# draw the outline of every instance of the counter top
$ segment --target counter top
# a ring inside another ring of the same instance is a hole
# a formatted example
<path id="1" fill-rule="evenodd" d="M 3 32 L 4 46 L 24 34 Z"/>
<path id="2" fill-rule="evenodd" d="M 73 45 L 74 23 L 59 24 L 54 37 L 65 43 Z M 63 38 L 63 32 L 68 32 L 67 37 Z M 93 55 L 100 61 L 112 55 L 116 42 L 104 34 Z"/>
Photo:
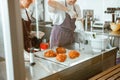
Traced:
<path id="1" fill-rule="evenodd" d="M 120 37 L 120 31 L 117 31 L 113 32 L 115 31 L 110 31 L 109 34 L 111 36 Z"/>
<path id="2" fill-rule="evenodd" d="M 67 51 L 66 54 L 67 54 L 67 58 L 65 62 L 60 62 L 55 59 L 57 58 L 48 58 L 44 57 L 44 51 L 36 52 L 35 55 L 39 57 L 37 58 L 40 58 L 54 62 L 58 64 L 63 65 L 69 67 L 69 66 L 73 66 L 80 63 L 85 61 L 93 57 L 97 56 L 101 54 L 101 52 L 93 52 L 91 46 L 87 45 L 86 44 L 84 50 L 79 50 L 79 44 L 77 43 L 73 43 L 73 44 L 66 46 L 65 47 Z M 79 57 L 75 59 L 70 59 L 68 56 L 68 52 L 71 50 L 75 50 L 79 52 L 80 54 L 80 56 Z M 55 49 L 51 49 L 54 50 L 55 52 Z"/>
<path id="3" fill-rule="evenodd" d="M 90 46 L 86 45 L 84 50 L 81 50 L 80 53 L 81 53 L 80 57 L 70 62 L 71 63 L 73 64 L 71 65 L 62 65 L 62 63 L 60 63 L 56 62 L 56 63 L 52 61 L 43 59 L 43 58 L 39 58 L 39 56 L 42 57 L 39 55 L 43 52 L 38 52 L 34 54 L 38 56 L 38 57 L 35 57 L 35 63 L 37 63 L 33 66 L 30 66 L 30 63 L 29 62 L 25 62 L 26 72 L 27 76 L 27 80 L 39 80 L 37 79 L 45 80 L 43 79 L 49 76 L 53 75 L 59 72 L 66 70 L 66 69 L 75 67 L 77 65 L 87 61 L 94 58 L 95 57 L 110 51 L 116 48 L 107 49 L 106 51 L 98 52 L 93 52 Z M 6 70 L 2 68 L 5 68 L 5 63 L 3 62 L 1 63 L 0 64 L 0 69 L 0 74 L 5 74 Z M 75 47 L 73 48 L 77 50 L 78 50 L 78 46 L 76 42 L 74 45 L 73 44 L 71 45 Z M 6 77 L 5 75 L 4 76 L 0 76 L 0 79 L 4 78 L 2 77 Z M 68 47 L 70 48 L 67 49 L 74 49 L 72 48 Z M 46 80 L 50 80 L 52 79 L 48 79 Z M 5 70 L 3 71 L 1 71 L 1 70 Z M 3 79 L 6 80 L 6 78 Z M 91 63 L 87 64 L 88 65 Z M 59 79 L 54 79 L 57 80 Z"/>
<path id="4" fill-rule="evenodd" d="M 99 34 L 101 34 L 111 36 L 116 37 L 120 37 L 120 31 L 114 31 L 108 30 L 106 31 Z M 97 31 L 96 33 L 98 33 Z"/>
<path id="5" fill-rule="evenodd" d="M 66 66 L 60 65 L 53 62 L 49 61 L 39 58 L 36 58 L 35 56 L 35 63 L 36 63 L 33 67 L 32 65 L 31 67 L 29 62 L 25 62 L 26 66 L 26 71 L 28 80 L 38 80 L 46 77 L 56 73 L 57 72 L 58 72 L 65 69 L 66 68 L 68 68 Z"/>
<path id="6" fill-rule="evenodd" d="M 74 66 L 81 63 L 91 59 L 102 54 L 104 54 L 104 53 L 109 51 L 113 49 L 107 49 L 106 51 L 100 52 L 93 52 L 90 46 L 86 45 L 84 50 L 79 51 L 80 53 L 80 57 L 76 59 L 72 60 L 68 59 L 64 62 L 59 62 L 54 59 L 49 58 L 45 58 L 40 54 L 43 54 L 43 50 L 42 52 L 38 52 L 34 54 L 37 56 L 39 56 L 35 58 L 36 65 L 32 67 L 31 68 L 28 64 L 29 69 L 28 72 L 29 70 L 32 71 L 32 77 L 33 75 L 32 79 L 33 78 L 32 80 L 41 79 L 47 77 L 56 73 L 62 71 L 66 69 Z M 74 45 L 76 47 L 73 47 L 77 50 L 78 49 L 77 44 L 76 42 Z M 69 47 L 69 49 L 73 49 L 71 48 Z"/>

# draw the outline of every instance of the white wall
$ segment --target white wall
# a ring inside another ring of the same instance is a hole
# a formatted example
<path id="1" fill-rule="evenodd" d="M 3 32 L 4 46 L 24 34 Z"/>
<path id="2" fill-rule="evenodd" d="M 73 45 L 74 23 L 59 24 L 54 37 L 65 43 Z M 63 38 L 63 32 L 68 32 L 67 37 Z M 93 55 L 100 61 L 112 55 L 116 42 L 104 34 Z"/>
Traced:
<path id="1" fill-rule="evenodd" d="M 47 1 L 49 0 L 43 0 L 46 2 L 44 2 L 45 14 L 45 21 L 50 21 L 48 9 L 48 5 Z"/>
<path id="2" fill-rule="evenodd" d="M 83 13 L 83 10 L 88 9 L 94 10 L 94 17 L 99 18 L 101 20 L 103 20 L 103 17 L 100 16 L 103 16 L 103 6 L 102 2 L 103 4 L 102 0 L 77 0 L 77 5 L 78 3 L 81 9 L 81 13 Z"/>
<path id="3" fill-rule="evenodd" d="M 94 17 L 96 17 L 103 21 L 111 21 L 111 17 L 112 19 L 111 14 L 104 14 L 104 10 L 105 11 L 107 7 L 120 7 L 120 0 L 77 0 L 77 5 L 78 3 L 81 9 L 81 11 L 82 13 L 83 9 L 93 9 L 94 11 Z M 45 0 L 45 16 L 46 14 L 45 20 L 48 21 L 49 21 L 49 17 L 47 9 L 47 0 Z"/>
<path id="4" fill-rule="evenodd" d="M 115 8 L 119 7 L 120 9 L 120 0 L 104 0 L 104 5 L 103 3 L 104 7 L 104 11 L 105 10 L 108 8 L 106 7 L 117 7 Z M 112 18 L 111 14 L 104 14 L 104 21 L 111 21 L 112 19 Z"/>

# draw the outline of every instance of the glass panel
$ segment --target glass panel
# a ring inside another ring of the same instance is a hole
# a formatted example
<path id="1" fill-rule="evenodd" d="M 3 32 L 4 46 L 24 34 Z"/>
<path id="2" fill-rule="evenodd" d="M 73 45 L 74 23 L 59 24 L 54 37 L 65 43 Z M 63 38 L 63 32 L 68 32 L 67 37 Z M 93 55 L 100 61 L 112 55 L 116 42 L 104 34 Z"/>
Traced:
<path id="1" fill-rule="evenodd" d="M 23 41 L 22 41 L 23 39 L 21 34 L 20 33 L 22 32 L 21 25 L 21 20 L 20 15 L 19 8 L 18 4 L 19 5 L 18 1 L 14 0 L 12 0 L 9 4 L 9 1 L 7 0 L 3 0 L 5 1 L 0 2 L 0 79 L 5 80 L 24 80 L 25 78 L 24 72 L 24 68 L 25 68 L 23 60 L 24 62 L 24 60 L 22 52 L 23 54 Z M 5 58 L 5 61 L 1 60 L 1 57 Z M 10 9 L 12 8 L 10 7 L 16 7 L 14 8 Z M 11 17 L 14 16 L 16 17 Z M 20 66 L 17 65 L 19 64 Z M 19 74 L 19 78 L 18 76 Z M 22 72 L 24 73 L 21 73 Z"/>
<path id="2" fill-rule="evenodd" d="M 0 13 L 0 56 L 4 58 L 5 57 L 4 53 L 4 49 L 3 40 L 3 33 L 2 28 L 1 15 L 1 10 Z"/>
<path id="3" fill-rule="evenodd" d="M 96 53 L 100 53 L 106 50 L 111 48 L 111 46 L 108 39 L 109 39 L 108 34 L 109 34 L 106 30 L 106 22 L 112 21 L 111 18 L 111 16 L 107 17 L 105 11 L 107 8 L 108 7 L 112 7 L 114 6 L 110 4 L 108 4 L 114 0 L 108 0 L 108 2 L 104 0 L 83 0 L 77 0 L 77 4 L 79 5 L 81 9 L 81 13 L 83 20 L 83 26 L 85 30 L 85 32 L 80 32 L 79 30 L 75 32 L 75 42 L 64 46 L 66 49 L 68 53 L 70 49 L 71 50 L 76 50 L 80 52 L 81 53 L 80 58 L 81 59 L 72 60 L 67 58 L 67 61 L 62 63 L 57 61 L 56 58 L 46 58 L 44 55 L 46 47 L 48 48 L 48 44 L 50 39 L 50 34 L 53 27 L 53 25 L 48 25 L 47 26 L 47 22 L 51 22 L 49 24 L 53 23 L 49 16 L 48 5 L 47 0 L 34 0 L 34 2 L 32 2 L 28 8 L 26 8 L 27 11 L 32 22 L 31 23 L 31 27 L 32 27 L 31 31 L 35 31 L 33 32 L 33 36 L 36 36 L 35 39 L 37 43 L 35 43 L 36 45 L 31 44 L 33 45 L 31 46 L 35 48 L 35 51 L 39 51 L 37 54 L 37 52 L 34 54 L 35 56 L 34 62 L 36 63 L 35 66 L 36 67 L 32 67 L 36 73 L 37 72 L 41 75 L 36 77 L 42 77 L 42 75 L 41 71 L 43 71 L 44 74 L 45 72 L 45 76 L 55 73 L 53 72 L 51 74 L 50 68 L 52 69 L 52 71 L 58 72 L 60 68 L 60 70 L 62 70 L 68 68 L 68 66 L 72 66 L 78 64 L 94 57 L 98 55 L 100 55 Z M 25 53 L 26 59 L 29 61 L 31 59 L 29 54 L 26 52 Z M 119 0 L 116 0 L 114 3 L 115 7 L 120 7 L 118 1 Z M 30 62 L 26 62 L 27 64 L 27 70 L 29 71 L 31 67 L 31 66 L 28 65 L 29 63 Z M 25 21 L 25 16 L 23 16 L 23 14 L 27 15 L 26 14 L 25 12 L 22 13 L 22 17 Z M 56 67 L 56 65 L 59 69 L 54 70 L 54 68 L 55 67 L 50 67 L 51 65 Z M 38 70 L 37 66 L 40 66 L 42 70 Z M 43 42 L 42 41 L 46 43 L 47 41 L 47 45 L 45 44 L 39 45 Z M 99 41 L 97 40 L 101 38 L 105 40 L 103 40 Z M 56 45 L 54 49 L 51 50 L 57 51 L 56 50 Z M 21 11 L 25 11 L 23 8 Z M 44 46 L 44 48 L 40 47 L 43 46 Z M 109 26 L 111 25 L 107 26 L 107 27 L 111 27 Z M 49 71 L 50 73 L 46 72 Z M 33 79 L 35 77 L 34 75 Z M 66 66 L 61 66 L 64 65 Z M 40 34 L 39 32 L 40 30 Z M 67 37 L 66 38 L 67 40 Z"/>
<path id="4" fill-rule="evenodd" d="M 3 36 L 2 25 L 1 12 L 0 10 L 0 79 L 5 80 L 6 80 L 6 70 L 5 61 L 4 63 L 5 59 L 4 49 L 4 45 L 3 42 L 4 44 L 3 40 Z"/>

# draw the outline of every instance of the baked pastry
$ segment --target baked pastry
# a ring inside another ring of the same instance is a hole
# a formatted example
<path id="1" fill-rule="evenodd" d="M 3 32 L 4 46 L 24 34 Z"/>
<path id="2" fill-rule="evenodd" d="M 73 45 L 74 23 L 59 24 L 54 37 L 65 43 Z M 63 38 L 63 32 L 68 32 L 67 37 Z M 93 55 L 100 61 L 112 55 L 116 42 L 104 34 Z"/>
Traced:
<path id="1" fill-rule="evenodd" d="M 79 57 L 80 53 L 75 50 L 71 50 L 68 54 L 71 59 L 75 59 L 75 58 Z"/>
<path id="2" fill-rule="evenodd" d="M 61 62 L 64 62 L 66 60 L 67 56 L 66 54 L 57 54 L 56 59 Z"/>
<path id="3" fill-rule="evenodd" d="M 56 53 L 52 50 L 49 50 L 45 52 L 44 55 L 46 57 L 56 57 Z"/>
<path id="4" fill-rule="evenodd" d="M 56 47 L 56 52 L 59 53 L 66 53 L 66 49 L 62 47 L 58 47 L 57 49 Z"/>

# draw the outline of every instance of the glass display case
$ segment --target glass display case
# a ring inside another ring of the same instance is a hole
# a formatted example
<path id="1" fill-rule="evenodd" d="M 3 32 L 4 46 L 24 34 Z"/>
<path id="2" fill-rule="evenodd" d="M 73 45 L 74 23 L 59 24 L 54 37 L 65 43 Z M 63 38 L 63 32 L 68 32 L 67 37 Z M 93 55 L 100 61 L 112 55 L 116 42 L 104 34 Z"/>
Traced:
<path id="1" fill-rule="evenodd" d="M 34 80 L 38 79 L 45 80 L 84 80 L 108 68 L 114 65 L 115 65 L 117 48 L 114 47 L 109 49 L 110 48 L 107 48 L 103 51 L 95 52 L 92 50 L 90 45 L 86 44 L 84 45 L 84 49 L 80 50 L 78 49 L 80 48 L 78 43 L 75 42 L 75 43 L 64 46 L 68 52 L 71 50 L 75 50 L 79 52 L 80 54 L 80 56 L 79 57 L 75 59 L 71 59 L 68 57 L 68 53 L 65 54 L 67 54 L 67 58 L 65 62 L 61 62 L 57 61 L 55 57 L 53 58 L 48 58 L 44 57 L 44 55 L 45 51 L 42 51 L 34 52 L 34 59 L 35 63 L 32 67 L 30 64 L 29 59 L 28 57 L 28 61 L 25 61 L 24 59 L 23 36 L 21 16 L 20 8 L 18 0 L 11 0 L 13 1 L 7 0 L 1 0 L 0 3 L 0 79 L 6 80 L 23 80 L 27 79 L 30 80 Z M 35 0 L 35 2 L 26 10 L 30 11 L 30 14 L 32 14 L 32 23 L 35 24 L 36 32 L 38 33 L 39 29 L 40 31 L 39 27 L 42 23 L 43 22 L 44 24 L 45 18 L 45 2 L 43 2 L 48 0 Z M 50 34 L 50 32 L 48 33 L 44 33 L 46 34 Z M 30 55 L 28 52 L 28 56 Z"/>

